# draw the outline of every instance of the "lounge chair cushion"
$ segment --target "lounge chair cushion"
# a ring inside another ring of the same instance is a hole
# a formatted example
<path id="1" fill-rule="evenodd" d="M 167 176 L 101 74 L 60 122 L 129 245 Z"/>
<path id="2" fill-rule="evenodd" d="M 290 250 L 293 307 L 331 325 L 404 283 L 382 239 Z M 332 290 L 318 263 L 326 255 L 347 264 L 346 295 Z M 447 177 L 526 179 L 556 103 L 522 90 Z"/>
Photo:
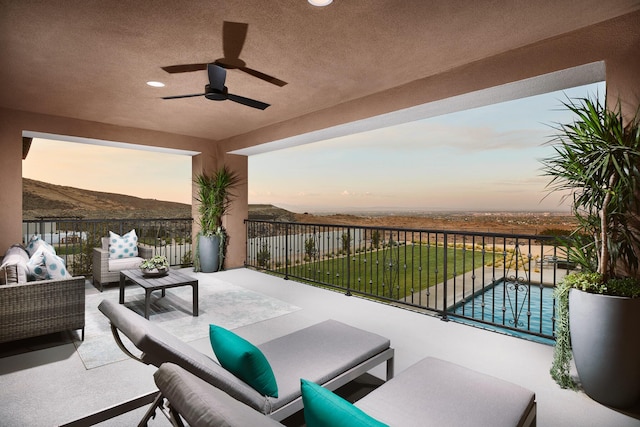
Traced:
<path id="1" fill-rule="evenodd" d="M 413 365 L 354 404 L 377 419 L 390 425 L 407 426 L 477 426 L 510 427 L 528 425 L 525 421 L 535 407 L 535 394 L 531 391 L 506 381 L 439 359 L 428 357 Z"/>
<path id="2" fill-rule="evenodd" d="M 305 379 L 301 379 L 301 391 L 304 408 L 304 416 L 306 427 L 388 427 L 387 425 L 376 420 L 360 409 L 354 406 L 349 402 L 327 389 Z"/>
<path id="3" fill-rule="evenodd" d="M 323 384 L 390 347 L 389 339 L 373 333 L 356 328 L 334 320 L 327 320 L 322 322 L 269 341 L 258 346 L 270 363 L 278 383 L 278 398 L 272 401 L 273 410 L 277 409 L 300 396 L 300 377 L 319 384 Z"/>
<path id="4" fill-rule="evenodd" d="M 228 330 L 219 326 L 210 324 L 210 340 L 212 347 L 217 359 L 223 367 L 248 384 L 261 394 L 273 397 L 278 397 L 278 390 L 276 380 L 270 365 L 268 361 L 260 350 L 248 341 Z"/>
<path id="5" fill-rule="evenodd" d="M 269 362 L 277 380 L 278 398 L 266 397 L 233 375 L 212 359 L 127 308 L 109 300 L 103 300 L 98 307 L 104 313 L 115 327 L 127 336 L 136 347 L 143 352 L 141 358 L 144 362 L 158 367 L 165 362 L 170 362 L 180 365 L 195 375 L 255 409 L 267 414 L 279 409 L 300 397 L 300 378 L 305 378 L 322 385 L 341 374 L 390 348 L 390 339 L 332 320 L 327 320 L 257 346 Z"/>
<path id="6" fill-rule="evenodd" d="M 138 238 L 134 229 L 121 236 L 109 230 L 109 259 L 115 259 L 138 257 L 138 250 L 137 246 L 138 242 Z"/>
<path id="7" fill-rule="evenodd" d="M 171 404 L 191 426 L 260 427 L 282 426 L 282 424 L 249 407 L 199 378 L 191 374 L 179 366 L 169 363 L 165 363 L 154 374 L 154 379 L 163 396 L 169 400 Z"/>

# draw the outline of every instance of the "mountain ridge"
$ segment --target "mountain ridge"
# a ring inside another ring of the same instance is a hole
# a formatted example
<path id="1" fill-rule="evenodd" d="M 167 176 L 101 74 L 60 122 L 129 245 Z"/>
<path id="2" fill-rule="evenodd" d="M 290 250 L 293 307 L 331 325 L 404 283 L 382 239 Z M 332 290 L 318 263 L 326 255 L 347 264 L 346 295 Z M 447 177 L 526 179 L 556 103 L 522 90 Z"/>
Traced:
<path id="1" fill-rule="evenodd" d="M 121 194 L 81 189 L 73 187 L 53 184 L 35 180 L 23 178 L 23 219 L 36 219 L 40 217 L 80 217 L 89 219 L 106 218 L 191 218 L 191 205 L 187 204 L 135 197 Z"/>
<path id="2" fill-rule="evenodd" d="M 192 218 L 191 205 L 182 203 L 143 198 L 115 193 L 95 191 L 48 183 L 27 178 L 23 178 L 23 218 L 27 220 L 38 219 L 44 217 L 78 217 L 90 219 L 163 218 Z M 249 205 L 249 217 L 252 219 L 282 221 L 295 221 L 295 214 L 272 205 L 263 204 Z"/>

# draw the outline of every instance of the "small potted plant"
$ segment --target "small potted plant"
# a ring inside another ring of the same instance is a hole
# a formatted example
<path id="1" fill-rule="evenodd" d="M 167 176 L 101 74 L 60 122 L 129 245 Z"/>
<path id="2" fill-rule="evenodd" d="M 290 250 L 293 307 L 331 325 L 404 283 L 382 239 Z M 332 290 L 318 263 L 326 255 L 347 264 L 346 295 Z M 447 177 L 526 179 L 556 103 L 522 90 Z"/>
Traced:
<path id="1" fill-rule="evenodd" d="M 167 274 L 169 269 L 169 263 L 167 259 L 164 255 L 156 255 L 149 259 L 146 259 L 141 263 L 140 268 L 145 276 L 161 276 Z"/>

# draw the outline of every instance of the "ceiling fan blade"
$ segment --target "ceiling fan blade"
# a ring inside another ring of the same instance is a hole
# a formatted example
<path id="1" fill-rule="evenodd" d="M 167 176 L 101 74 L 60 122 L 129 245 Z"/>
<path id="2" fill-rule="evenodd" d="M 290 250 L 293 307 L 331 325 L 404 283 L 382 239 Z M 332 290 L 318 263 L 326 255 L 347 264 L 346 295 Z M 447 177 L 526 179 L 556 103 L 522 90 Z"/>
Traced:
<path id="1" fill-rule="evenodd" d="M 231 100 L 238 103 L 258 109 L 263 110 L 271 105 L 263 102 L 248 98 L 232 94 L 228 94 L 227 99 Z"/>
<path id="2" fill-rule="evenodd" d="M 246 67 L 239 67 L 237 68 L 253 76 L 278 86 L 281 87 L 286 85 L 288 83 L 281 80 L 266 74 L 250 68 Z"/>
<path id="3" fill-rule="evenodd" d="M 232 22 L 224 21 L 223 24 L 223 54 L 226 59 L 235 59 L 239 58 L 241 52 L 246 38 L 248 27 L 247 23 Z"/>
<path id="4" fill-rule="evenodd" d="M 162 97 L 162 99 L 176 99 L 194 97 L 203 96 L 206 94 L 204 93 L 197 93 L 199 94 L 194 94 L 180 95 L 172 96 Z"/>
<path id="5" fill-rule="evenodd" d="M 165 71 L 169 73 L 178 73 L 198 71 L 207 69 L 207 63 L 199 63 L 195 64 L 186 64 L 170 66 L 160 67 Z"/>
<path id="6" fill-rule="evenodd" d="M 210 87 L 220 92 L 224 92 L 226 76 L 226 69 L 218 65 L 212 63 L 207 65 L 208 76 L 209 78 Z"/>

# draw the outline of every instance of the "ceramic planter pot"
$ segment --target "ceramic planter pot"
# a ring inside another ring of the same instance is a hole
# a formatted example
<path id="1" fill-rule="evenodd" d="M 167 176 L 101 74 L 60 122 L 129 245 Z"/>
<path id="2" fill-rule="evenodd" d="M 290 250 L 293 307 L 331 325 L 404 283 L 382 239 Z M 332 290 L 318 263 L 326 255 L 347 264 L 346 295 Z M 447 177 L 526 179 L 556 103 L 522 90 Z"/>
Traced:
<path id="1" fill-rule="evenodd" d="M 200 268 L 202 272 L 207 273 L 218 271 L 219 265 L 220 236 L 204 236 L 200 235 L 198 242 L 198 254 L 200 261 Z"/>
<path id="2" fill-rule="evenodd" d="M 640 299 L 635 299 L 593 294 L 571 288 L 569 299 L 570 332 L 574 359 L 579 377 L 585 392 L 593 399 L 606 405 L 618 408 L 629 408 L 640 401 Z"/>

